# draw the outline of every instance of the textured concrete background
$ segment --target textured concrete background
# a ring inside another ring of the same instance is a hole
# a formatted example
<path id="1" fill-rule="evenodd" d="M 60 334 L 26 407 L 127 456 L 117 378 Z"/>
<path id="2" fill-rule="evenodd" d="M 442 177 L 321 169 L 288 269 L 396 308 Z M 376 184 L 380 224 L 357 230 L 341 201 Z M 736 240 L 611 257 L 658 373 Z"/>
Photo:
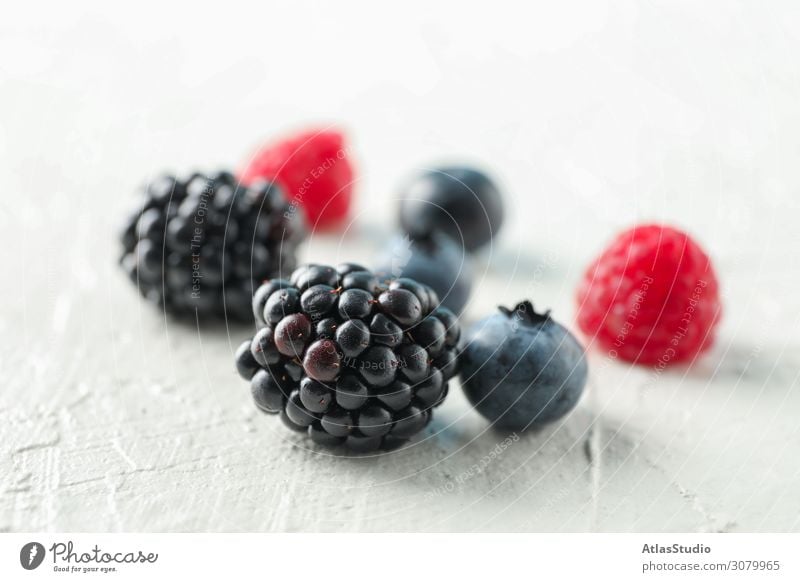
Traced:
<path id="1" fill-rule="evenodd" d="M 389 15 L 382 8 L 298 3 L 258 9 L 234 3 L 209 11 L 160 3 L 156 14 L 137 7 L 113 15 L 104 3 L 82 12 L 71 5 L 20 6 L 0 23 L 0 262 L 0 364 L 0 531 L 503 530 L 797 531 L 800 527 L 800 388 L 797 197 L 800 186 L 800 78 L 796 64 L 800 8 L 791 2 L 588 3 L 580 5 L 545 3 L 520 15 L 496 2 L 481 12 L 420 4 Z M 586 263 L 615 231 L 639 219 L 676 222 L 694 233 L 715 258 L 725 294 L 726 316 L 716 349 L 694 367 L 657 374 L 592 353 L 590 387 L 576 410 L 562 422 L 512 441 L 487 464 L 481 460 L 505 439 L 472 412 L 456 386 L 422 441 L 407 450 L 375 458 L 339 458 L 322 453 L 255 410 L 232 365 L 232 351 L 253 329 L 222 325 L 200 329 L 176 323 L 144 304 L 116 268 L 114 228 L 136 185 L 161 171 L 232 166 L 262 137 L 309 121 L 340 122 L 349 130 L 361 173 L 354 223 L 345 235 L 314 236 L 302 253 L 314 261 L 368 260 L 391 230 L 397 186 L 409 172 L 441 160 L 474 160 L 494 170 L 508 193 L 510 220 L 493 248 L 478 258 L 476 292 L 466 316 L 471 320 L 526 296 L 572 326 L 574 287 Z"/>

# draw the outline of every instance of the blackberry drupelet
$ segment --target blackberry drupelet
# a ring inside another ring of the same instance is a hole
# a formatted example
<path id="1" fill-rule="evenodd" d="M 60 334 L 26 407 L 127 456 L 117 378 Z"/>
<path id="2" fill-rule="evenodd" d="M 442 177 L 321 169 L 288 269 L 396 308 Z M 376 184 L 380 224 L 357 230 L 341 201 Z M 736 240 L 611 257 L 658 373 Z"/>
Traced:
<path id="1" fill-rule="evenodd" d="M 145 298 L 176 315 L 194 314 L 250 321 L 253 316 L 253 293 L 265 279 L 272 278 L 271 286 L 256 298 L 260 305 L 256 319 L 262 319 L 269 289 L 289 286 L 289 282 L 277 278 L 281 272 L 289 273 L 296 265 L 296 248 L 306 233 L 302 216 L 291 208 L 278 186 L 263 181 L 248 188 L 239 185 L 231 173 L 219 172 L 209 175 L 194 174 L 185 179 L 165 176 L 147 185 L 135 212 L 128 219 L 121 233 L 123 249 L 120 264 Z"/>
<path id="2" fill-rule="evenodd" d="M 241 377 L 250 382 L 253 399 L 260 410 L 278 415 L 291 430 L 305 431 L 314 442 L 325 447 L 344 447 L 361 453 L 398 447 L 422 430 L 430 422 L 433 408 L 441 403 L 448 392 L 448 381 L 457 371 L 460 330 L 457 318 L 450 310 L 439 306 L 439 298 L 430 287 L 410 279 L 382 281 L 364 267 L 348 263 L 334 268 L 321 265 L 306 265 L 294 271 L 288 281 L 268 281 L 254 294 L 252 307 L 262 327 L 251 340 L 244 342 L 236 352 L 236 367 Z"/>

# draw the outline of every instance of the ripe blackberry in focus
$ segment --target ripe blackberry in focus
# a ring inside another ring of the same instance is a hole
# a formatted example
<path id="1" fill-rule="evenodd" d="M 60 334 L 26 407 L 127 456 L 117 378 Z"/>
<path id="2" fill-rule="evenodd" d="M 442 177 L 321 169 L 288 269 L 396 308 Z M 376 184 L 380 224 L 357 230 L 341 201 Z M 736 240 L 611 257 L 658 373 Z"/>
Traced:
<path id="1" fill-rule="evenodd" d="M 300 267 L 286 280 L 268 280 L 255 294 L 252 307 L 262 328 L 236 351 L 236 368 L 249 383 L 257 407 L 266 413 L 277 414 L 289 429 L 306 432 L 313 441 L 325 447 L 343 446 L 358 453 L 396 448 L 421 431 L 431 420 L 433 408 L 442 402 L 448 391 L 448 381 L 457 373 L 460 330 L 456 315 L 439 304 L 439 298 L 430 287 L 407 278 L 383 281 L 362 266 L 347 263 L 334 267 L 313 264 Z"/>
<path id="2" fill-rule="evenodd" d="M 264 181 L 244 189 L 228 171 L 208 175 L 194 174 L 185 179 L 165 176 L 147 185 L 134 213 L 127 220 L 121 233 L 123 249 L 120 264 L 144 297 L 173 315 L 197 314 L 204 316 L 224 317 L 242 321 L 252 321 L 251 300 L 254 292 L 265 279 L 279 276 L 281 272 L 290 272 L 296 265 L 296 249 L 305 232 L 302 217 L 290 207 L 279 187 Z"/>

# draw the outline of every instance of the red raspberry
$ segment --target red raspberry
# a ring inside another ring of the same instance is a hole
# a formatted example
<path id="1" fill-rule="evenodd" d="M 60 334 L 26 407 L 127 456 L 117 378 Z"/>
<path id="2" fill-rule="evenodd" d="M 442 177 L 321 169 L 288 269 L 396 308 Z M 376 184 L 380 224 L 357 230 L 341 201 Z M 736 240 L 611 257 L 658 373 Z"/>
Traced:
<path id="1" fill-rule="evenodd" d="M 670 227 L 658 225 L 641 225 L 623 232 L 610 245 L 588 268 L 577 292 L 578 322 L 580 329 L 612 356 L 636 363 L 665 365 L 690 360 L 711 346 L 721 311 L 717 279 L 709 258 L 687 234 Z"/>
<path id="2" fill-rule="evenodd" d="M 353 189 L 353 170 L 347 154 L 343 135 L 336 130 L 324 129 L 314 129 L 301 132 L 264 146 L 251 157 L 240 174 L 240 181 L 247 185 L 259 180 L 277 180 L 286 190 L 291 202 L 304 208 L 309 224 L 314 228 L 328 228 L 342 221 L 348 215 Z"/>

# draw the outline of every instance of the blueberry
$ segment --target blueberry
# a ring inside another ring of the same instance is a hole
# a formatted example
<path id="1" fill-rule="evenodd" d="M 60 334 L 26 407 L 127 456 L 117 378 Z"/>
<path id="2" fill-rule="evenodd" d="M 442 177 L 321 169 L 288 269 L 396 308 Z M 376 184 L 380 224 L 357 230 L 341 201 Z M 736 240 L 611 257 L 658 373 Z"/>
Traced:
<path id="1" fill-rule="evenodd" d="M 463 388 L 468 398 L 479 412 L 489 420 L 501 427 L 513 430 L 522 430 L 554 421 L 563 416 L 577 404 L 586 383 L 588 370 L 583 348 L 569 331 L 555 321 L 547 314 L 536 313 L 531 303 L 525 300 L 512 311 L 502 308 L 500 312 L 473 325 L 460 359 Z"/>
<path id="2" fill-rule="evenodd" d="M 502 197 L 497 187 L 486 174 L 476 169 L 467 167 L 443 167 L 425 173 L 415 178 L 403 191 L 400 206 L 400 221 L 403 228 L 413 236 L 423 236 L 435 232 L 443 232 L 471 252 L 489 243 L 499 230 L 504 220 L 504 211 Z"/>
<path id="3" fill-rule="evenodd" d="M 434 233 L 424 238 L 415 239 L 403 238 L 393 240 L 378 260 L 379 268 L 375 270 L 383 280 L 390 280 L 396 278 L 410 278 L 433 289 L 437 302 L 429 307 L 435 307 L 439 302 L 456 313 L 461 313 L 469 298 L 472 285 L 472 274 L 471 259 L 463 248 L 441 233 Z"/>

